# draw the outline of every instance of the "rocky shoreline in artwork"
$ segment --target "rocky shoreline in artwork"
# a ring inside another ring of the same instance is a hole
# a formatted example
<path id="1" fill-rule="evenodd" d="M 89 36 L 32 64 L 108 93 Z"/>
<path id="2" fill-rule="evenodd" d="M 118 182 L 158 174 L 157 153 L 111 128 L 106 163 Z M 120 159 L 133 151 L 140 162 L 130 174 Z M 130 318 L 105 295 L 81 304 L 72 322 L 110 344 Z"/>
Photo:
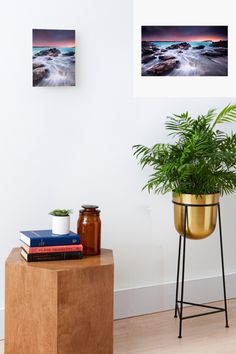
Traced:
<path id="1" fill-rule="evenodd" d="M 168 45 L 168 42 L 164 45 L 160 42 L 152 42 L 142 41 L 142 75 L 145 76 L 219 76 L 227 76 L 228 72 L 228 41 L 219 41 L 217 42 L 207 41 L 200 43 L 196 43 L 192 44 L 187 42 L 179 42 Z"/>
<path id="2" fill-rule="evenodd" d="M 33 53 L 33 86 L 75 86 L 75 53 L 74 48 L 69 49 L 64 52 L 57 48 L 46 48 Z"/>

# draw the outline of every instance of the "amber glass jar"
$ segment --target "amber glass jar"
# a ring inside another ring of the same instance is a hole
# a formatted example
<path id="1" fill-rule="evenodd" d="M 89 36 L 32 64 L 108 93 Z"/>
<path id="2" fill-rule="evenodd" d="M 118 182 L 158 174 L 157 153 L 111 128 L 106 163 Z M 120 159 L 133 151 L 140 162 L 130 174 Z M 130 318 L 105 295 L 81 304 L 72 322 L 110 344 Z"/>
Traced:
<path id="1" fill-rule="evenodd" d="M 92 205 L 82 205 L 83 210 L 80 210 L 79 215 L 77 226 L 77 232 L 80 236 L 83 247 L 84 256 L 85 255 L 91 256 L 100 254 L 101 236 L 101 229 L 100 210 L 98 210 L 98 206 Z"/>

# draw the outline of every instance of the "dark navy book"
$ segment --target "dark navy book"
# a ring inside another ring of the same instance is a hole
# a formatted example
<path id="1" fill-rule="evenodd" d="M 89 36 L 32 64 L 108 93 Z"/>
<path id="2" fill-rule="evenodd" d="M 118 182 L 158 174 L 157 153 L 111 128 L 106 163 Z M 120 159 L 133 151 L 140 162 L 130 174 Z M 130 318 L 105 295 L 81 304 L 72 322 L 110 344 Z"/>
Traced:
<path id="1" fill-rule="evenodd" d="M 70 233 L 66 235 L 58 235 L 52 234 L 52 230 L 36 230 L 32 231 L 21 231 L 20 234 L 20 240 L 22 241 L 26 244 L 31 247 L 49 246 L 64 245 L 69 245 L 80 244 L 80 237 L 79 235 L 75 233 L 70 231 Z"/>

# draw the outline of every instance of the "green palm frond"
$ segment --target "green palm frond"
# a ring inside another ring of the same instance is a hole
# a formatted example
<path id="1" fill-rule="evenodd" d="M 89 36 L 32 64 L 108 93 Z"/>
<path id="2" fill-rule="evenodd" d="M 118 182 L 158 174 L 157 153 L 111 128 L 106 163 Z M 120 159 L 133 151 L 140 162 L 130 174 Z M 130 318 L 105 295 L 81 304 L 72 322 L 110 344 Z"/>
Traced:
<path id="1" fill-rule="evenodd" d="M 214 123 L 213 124 L 212 128 L 214 128 L 216 124 L 227 123 L 233 122 L 236 121 L 236 105 L 232 105 L 228 104 L 217 116 Z"/>
<path id="2" fill-rule="evenodd" d="M 178 135 L 181 136 L 186 133 L 186 132 L 190 126 L 190 125 L 193 121 L 194 120 L 190 117 L 188 112 L 186 112 L 180 115 L 173 114 L 175 115 L 168 117 L 167 116 L 167 121 L 165 125 L 167 130 L 171 131 L 172 132 L 168 134 L 170 135 L 174 135 L 174 136 Z"/>
<path id="3" fill-rule="evenodd" d="M 208 123 L 206 124 L 210 124 L 216 116 L 216 109 L 210 109 L 205 116 L 203 115 L 200 117 L 203 119 Z"/>
<path id="4" fill-rule="evenodd" d="M 150 192 L 152 190 L 156 193 L 166 193 L 173 190 L 179 193 L 186 193 L 199 195 L 220 192 L 222 195 L 234 192 L 236 188 L 236 134 L 232 133 L 228 134 L 222 131 L 213 129 L 216 124 L 227 122 L 232 122 L 236 120 L 236 105 L 227 105 L 219 114 L 213 109 L 208 111 L 207 115 L 201 115 L 194 119 L 186 112 L 180 115 L 175 115 L 167 118 L 166 127 L 170 134 L 178 138 L 173 144 L 156 144 L 150 148 L 142 145 L 133 145 L 134 155 L 139 161 L 142 168 L 146 166 L 151 166 L 153 171 L 144 187 Z"/>

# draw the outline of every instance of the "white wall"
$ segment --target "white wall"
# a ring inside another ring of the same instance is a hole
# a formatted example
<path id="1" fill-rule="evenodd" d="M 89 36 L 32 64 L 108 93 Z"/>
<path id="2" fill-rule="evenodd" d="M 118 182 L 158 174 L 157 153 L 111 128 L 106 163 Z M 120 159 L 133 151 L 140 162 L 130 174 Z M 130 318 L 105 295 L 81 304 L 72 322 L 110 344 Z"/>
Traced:
<path id="1" fill-rule="evenodd" d="M 167 140 L 164 125 L 166 115 L 188 110 L 193 114 L 204 113 L 211 107 L 222 107 L 235 99 L 182 98 L 178 99 L 148 99 L 134 98 L 132 91 L 132 0 L 112 0 L 91 1 L 75 0 L 42 0 L 38 2 L 31 0 L 16 0 L 3 3 L 0 15 L 1 37 L 0 75 L 1 79 L 0 132 L 0 214 L 1 246 L 0 263 L 0 307 L 4 307 L 4 262 L 12 247 L 18 246 L 18 230 L 50 227 L 49 210 L 56 207 L 66 207 L 75 209 L 71 224 L 75 230 L 79 206 L 84 203 L 95 203 L 100 206 L 103 225 L 101 246 L 114 249 L 115 263 L 115 289 L 122 289 L 174 282 L 178 240 L 172 222 L 171 195 L 155 196 L 141 191 L 149 173 L 148 169 L 142 172 L 133 157 L 131 148 L 134 143 L 150 144 Z M 31 88 L 31 32 L 32 28 L 76 28 L 79 49 L 78 64 L 79 85 L 75 88 Z M 187 279 L 219 275 L 220 271 L 218 239 L 217 236 L 199 242 L 188 242 Z M 225 243 L 225 264 L 227 273 L 236 273 L 235 196 L 230 196 L 222 202 L 222 213 Z"/>

